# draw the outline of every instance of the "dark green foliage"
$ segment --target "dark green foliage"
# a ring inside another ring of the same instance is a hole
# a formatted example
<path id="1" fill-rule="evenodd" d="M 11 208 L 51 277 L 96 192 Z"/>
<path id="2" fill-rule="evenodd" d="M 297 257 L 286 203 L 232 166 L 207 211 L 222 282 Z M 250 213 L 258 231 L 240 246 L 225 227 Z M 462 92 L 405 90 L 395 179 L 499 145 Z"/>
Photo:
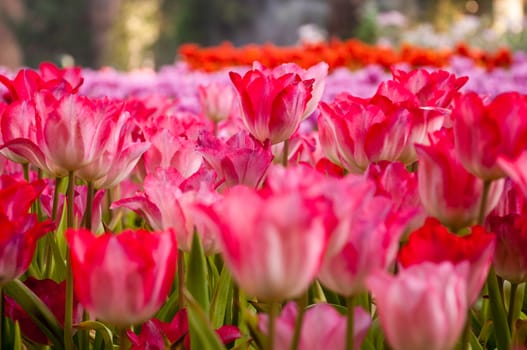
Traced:
<path id="1" fill-rule="evenodd" d="M 21 21 L 14 21 L 7 18 L 7 22 L 11 25 L 22 48 L 26 65 L 35 67 L 44 60 L 58 62 L 63 54 L 73 55 L 76 64 L 91 65 L 93 60 L 92 49 L 90 39 L 90 29 L 88 5 L 88 1 L 80 0 L 24 0 L 25 16 Z"/>

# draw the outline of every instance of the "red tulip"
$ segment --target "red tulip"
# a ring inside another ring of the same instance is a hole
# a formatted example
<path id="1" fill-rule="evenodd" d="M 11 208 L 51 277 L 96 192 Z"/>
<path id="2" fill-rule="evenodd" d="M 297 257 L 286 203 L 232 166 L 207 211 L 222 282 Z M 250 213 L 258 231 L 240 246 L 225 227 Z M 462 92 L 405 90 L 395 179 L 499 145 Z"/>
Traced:
<path id="1" fill-rule="evenodd" d="M 177 254 L 175 235 L 173 231 L 154 232 L 126 230 L 116 235 L 107 233 L 97 236 L 85 229 L 75 230 L 69 229 L 65 234 L 70 251 L 75 293 L 79 301 L 94 317 L 121 327 L 128 326 L 142 322 L 151 317 L 164 303 L 172 285 L 175 273 Z"/>
<path id="2" fill-rule="evenodd" d="M 43 188 L 43 182 L 41 181 L 31 183 L 21 182 L 2 175 L 0 185 L 0 286 L 18 277 L 27 270 L 33 257 L 38 239 L 53 229 L 53 224 L 48 220 L 38 223 L 36 214 L 29 214 L 28 212 L 31 205 L 37 198 Z"/>

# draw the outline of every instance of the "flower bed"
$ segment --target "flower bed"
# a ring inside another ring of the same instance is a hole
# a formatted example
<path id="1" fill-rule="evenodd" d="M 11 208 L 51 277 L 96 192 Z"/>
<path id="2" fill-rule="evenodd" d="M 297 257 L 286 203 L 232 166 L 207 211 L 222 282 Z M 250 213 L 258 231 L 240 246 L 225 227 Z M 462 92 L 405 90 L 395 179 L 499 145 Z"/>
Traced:
<path id="1" fill-rule="evenodd" d="M 524 345 L 524 293 L 527 270 L 525 233 L 527 181 L 527 64 L 524 54 L 515 53 L 506 66 L 489 70 L 468 57 L 449 56 L 448 70 L 411 68 L 415 61 L 396 64 L 389 73 L 380 63 L 352 70 L 321 62 L 304 68 L 294 63 L 265 65 L 260 62 L 206 73 L 181 63 L 156 71 L 123 72 L 74 68 L 60 69 L 46 62 L 37 70 L 24 69 L 0 76 L 3 88 L 0 106 L 0 290 L 4 297 L 0 312 L 1 348 L 35 348 L 44 343 L 55 349 L 163 349 L 167 347 L 202 349 L 383 349 L 386 342 L 392 349 L 507 349 Z"/>

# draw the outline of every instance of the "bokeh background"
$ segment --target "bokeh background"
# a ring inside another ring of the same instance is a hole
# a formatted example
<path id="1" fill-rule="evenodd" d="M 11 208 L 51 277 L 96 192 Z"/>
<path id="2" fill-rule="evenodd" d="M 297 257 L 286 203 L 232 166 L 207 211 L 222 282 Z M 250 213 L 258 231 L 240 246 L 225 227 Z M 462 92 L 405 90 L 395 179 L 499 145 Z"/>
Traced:
<path id="1" fill-rule="evenodd" d="M 355 37 L 368 43 L 396 47 L 404 43 L 442 48 L 462 42 L 487 50 L 493 50 L 505 46 L 515 50 L 527 50 L 526 0 L 284 0 L 0 0 L 0 65 L 12 68 L 27 66 L 36 67 L 40 61 L 49 60 L 61 65 L 76 64 L 95 68 L 110 66 L 124 70 L 145 67 L 155 68 L 177 61 L 177 48 L 183 43 L 191 42 L 206 46 L 216 45 L 227 40 L 238 46 L 253 43 L 259 44 L 268 42 L 280 45 L 296 45 L 302 42 L 328 40 L 332 38 L 345 39 Z"/>

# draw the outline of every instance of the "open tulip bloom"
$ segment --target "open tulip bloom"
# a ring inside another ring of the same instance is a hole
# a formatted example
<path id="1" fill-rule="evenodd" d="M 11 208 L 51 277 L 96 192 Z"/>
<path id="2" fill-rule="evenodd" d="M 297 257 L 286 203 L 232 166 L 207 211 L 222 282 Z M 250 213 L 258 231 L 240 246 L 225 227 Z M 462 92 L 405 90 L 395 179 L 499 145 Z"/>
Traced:
<path id="1" fill-rule="evenodd" d="M 136 72 L 143 83 L 115 72 L 56 67 L 49 63 L 0 77 L 0 349 L 102 350 L 107 349 L 247 349 L 251 350 L 342 349 L 446 350 L 523 348 L 527 343 L 527 307 L 524 298 L 527 272 L 527 98 L 521 91 L 477 90 L 480 80 L 437 69 L 390 70 L 364 68 L 349 82 L 349 71 L 332 72 L 323 61 L 308 68 L 292 63 L 271 66 L 255 62 L 251 67 L 238 67 L 213 73 L 196 72 L 181 64 L 144 78 L 144 72 Z"/>

